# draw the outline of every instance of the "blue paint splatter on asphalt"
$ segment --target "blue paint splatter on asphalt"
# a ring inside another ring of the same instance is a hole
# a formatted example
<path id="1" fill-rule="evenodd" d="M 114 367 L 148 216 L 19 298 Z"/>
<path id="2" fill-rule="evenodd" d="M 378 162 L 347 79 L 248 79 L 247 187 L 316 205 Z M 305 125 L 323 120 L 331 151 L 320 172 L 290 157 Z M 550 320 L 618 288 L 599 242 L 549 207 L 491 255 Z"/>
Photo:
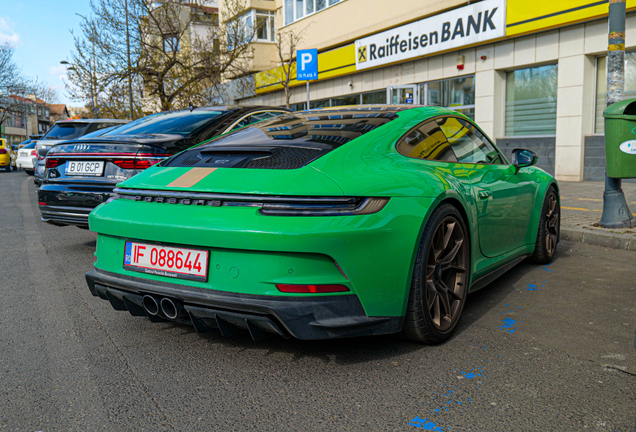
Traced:
<path id="1" fill-rule="evenodd" d="M 535 291 L 539 289 L 536 285 L 532 284 L 528 284 L 528 289 L 526 290 L 531 291 Z"/>
<path id="2" fill-rule="evenodd" d="M 422 419 L 417 416 L 409 422 L 408 425 L 425 430 L 436 431 L 444 431 L 444 429 L 432 421 L 430 421 L 427 419 Z"/>
<path id="3" fill-rule="evenodd" d="M 517 321 L 509 317 L 502 320 L 501 320 L 503 324 L 499 325 L 499 329 L 508 333 L 513 333 L 517 330 L 518 326 L 518 325 Z M 520 324 L 523 321 L 519 321 Z"/>

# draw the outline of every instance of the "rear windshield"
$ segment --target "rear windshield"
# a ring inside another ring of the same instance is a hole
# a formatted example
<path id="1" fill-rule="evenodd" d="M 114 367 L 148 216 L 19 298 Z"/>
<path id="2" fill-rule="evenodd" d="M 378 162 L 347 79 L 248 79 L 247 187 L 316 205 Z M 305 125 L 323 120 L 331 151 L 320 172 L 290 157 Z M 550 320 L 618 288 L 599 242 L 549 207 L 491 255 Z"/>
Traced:
<path id="1" fill-rule="evenodd" d="M 197 110 L 193 111 L 185 110 L 180 111 L 164 112 L 151 115 L 134 121 L 129 123 L 104 135 L 137 135 L 161 133 L 162 134 L 174 134 L 187 135 L 199 128 L 205 125 L 211 120 L 225 112 L 219 111 Z"/>
<path id="2" fill-rule="evenodd" d="M 382 107 L 349 108 L 336 110 L 319 110 L 298 112 L 280 116 L 253 125 L 205 143 L 206 146 L 218 145 L 227 146 L 278 146 L 314 146 L 322 148 L 328 147 L 335 148 L 367 133 L 397 118 L 396 108 L 387 109 Z"/>
<path id="3" fill-rule="evenodd" d="M 24 149 L 31 149 L 35 148 L 36 144 L 36 141 L 34 141 L 28 144 L 21 148 Z"/>
<path id="4" fill-rule="evenodd" d="M 191 166 L 201 167 L 210 166 L 232 168 L 294 169 L 302 167 L 335 149 L 397 118 L 397 112 L 408 108 L 396 107 L 353 107 L 334 110 L 312 110 L 287 114 L 260 122 L 201 144 L 164 162 L 162 166 Z"/>
<path id="5" fill-rule="evenodd" d="M 69 140 L 77 138 L 85 134 L 89 127 L 89 123 L 58 123 L 53 126 L 46 134 L 43 138 L 43 140 Z"/>

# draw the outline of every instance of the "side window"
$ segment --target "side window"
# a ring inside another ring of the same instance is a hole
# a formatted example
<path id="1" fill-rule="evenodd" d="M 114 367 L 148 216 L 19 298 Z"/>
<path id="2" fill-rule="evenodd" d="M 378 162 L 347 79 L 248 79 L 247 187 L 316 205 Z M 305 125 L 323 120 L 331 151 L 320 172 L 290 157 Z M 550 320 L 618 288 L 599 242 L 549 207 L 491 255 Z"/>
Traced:
<path id="1" fill-rule="evenodd" d="M 282 114 L 286 114 L 288 112 L 275 112 L 272 111 L 268 112 L 261 112 L 252 114 L 251 118 L 251 122 L 255 122 L 263 120 L 282 115 Z"/>
<path id="2" fill-rule="evenodd" d="M 233 127 L 232 127 L 231 131 L 236 130 L 245 126 L 246 126 L 252 122 L 251 120 L 250 122 L 250 116 L 247 116 L 242 119 Z"/>
<path id="3" fill-rule="evenodd" d="M 465 120 L 453 117 L 445 117 L 437 120 L 437 122 L 447 138 L 458 161 L 462 163 L 487 164 L 504 164 L 504 162 L 496 149 L 483 134 L 470 123 Z"/>
<path id="4" fill-rule="evenodd" d="M 411 158 L 442 161 L 453 162 L 458 162 L 451 148 L 450 144 L 438 123 L 434 121 L 430 121 L 412 131 L 398 142 L 397 148 L 398 152 L 403 155 Z"/>

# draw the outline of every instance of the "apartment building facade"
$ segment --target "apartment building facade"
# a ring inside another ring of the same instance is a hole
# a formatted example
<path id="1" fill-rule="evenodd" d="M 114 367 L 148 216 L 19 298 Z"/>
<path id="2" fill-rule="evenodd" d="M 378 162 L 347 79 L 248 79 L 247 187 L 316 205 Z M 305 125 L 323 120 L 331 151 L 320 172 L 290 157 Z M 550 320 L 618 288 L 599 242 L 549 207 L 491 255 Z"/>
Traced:
<path id="1" fill-rule="evenodd" d="M 443 106 L 457 110 L 474 119 L 507 154 L 519 147 L 532 149 L 540 155 L 540 166 L 564 181 L 602 180 L 604 171 L 603 110 L 606 104 L 607 13 L 609 3 L 587 0 L 537 1 L 530 4 L 525 0 L 484 0 L 480 1 L 434 0 L 425 1 L 397 0 L 252 0 L 248 3 L 254 15 L 266 10 L 274 19 L 267 32 L 290 31 L 304 34 L 299 49 L 317 48 L 319 79 L 310 83 L 310 108 L 355 104 L 376 104 L 393 103 Z M 255 51 L 260 52 L 253 94 L 236 100 L 243 104 L 285 105 L 284 90 L 277 78 L 277 58 L 272 54 L 274 42 L 259 38 Z M 636 0 L 628 0 L 625 97 L 636 97 L 636 13 Z M 305 83 L 293 80 L 291 101 L 295 109 L 304 109 L 307 97 Z"/>

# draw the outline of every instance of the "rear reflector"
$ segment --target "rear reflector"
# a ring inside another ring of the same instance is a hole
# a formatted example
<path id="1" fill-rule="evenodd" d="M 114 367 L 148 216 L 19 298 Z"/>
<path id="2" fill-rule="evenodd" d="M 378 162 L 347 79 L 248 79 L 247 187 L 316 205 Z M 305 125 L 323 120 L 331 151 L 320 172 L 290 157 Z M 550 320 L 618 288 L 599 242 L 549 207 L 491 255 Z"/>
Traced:
<path id="1" fill-rule="evenodd" d="M 41 206 L 48 206 L 48 204 L 44 202 L 39 202 L 37 203 Z"/>
<path id="2" fill-rule="evenodd" d="M 281 292 L 288 293 L 325 293 L 346 292 L 351 291 L 346 286 L 340 285 L 300 285 L 280 284 L 276 284 L 277 289 Z"/>
<path id="3" fill-rule="evenodd" d="M 58 159 L 56 159 L 46 158 L 45 165 L 46 168 L 54 168 L 58 166 L 60 162 Z"/>

